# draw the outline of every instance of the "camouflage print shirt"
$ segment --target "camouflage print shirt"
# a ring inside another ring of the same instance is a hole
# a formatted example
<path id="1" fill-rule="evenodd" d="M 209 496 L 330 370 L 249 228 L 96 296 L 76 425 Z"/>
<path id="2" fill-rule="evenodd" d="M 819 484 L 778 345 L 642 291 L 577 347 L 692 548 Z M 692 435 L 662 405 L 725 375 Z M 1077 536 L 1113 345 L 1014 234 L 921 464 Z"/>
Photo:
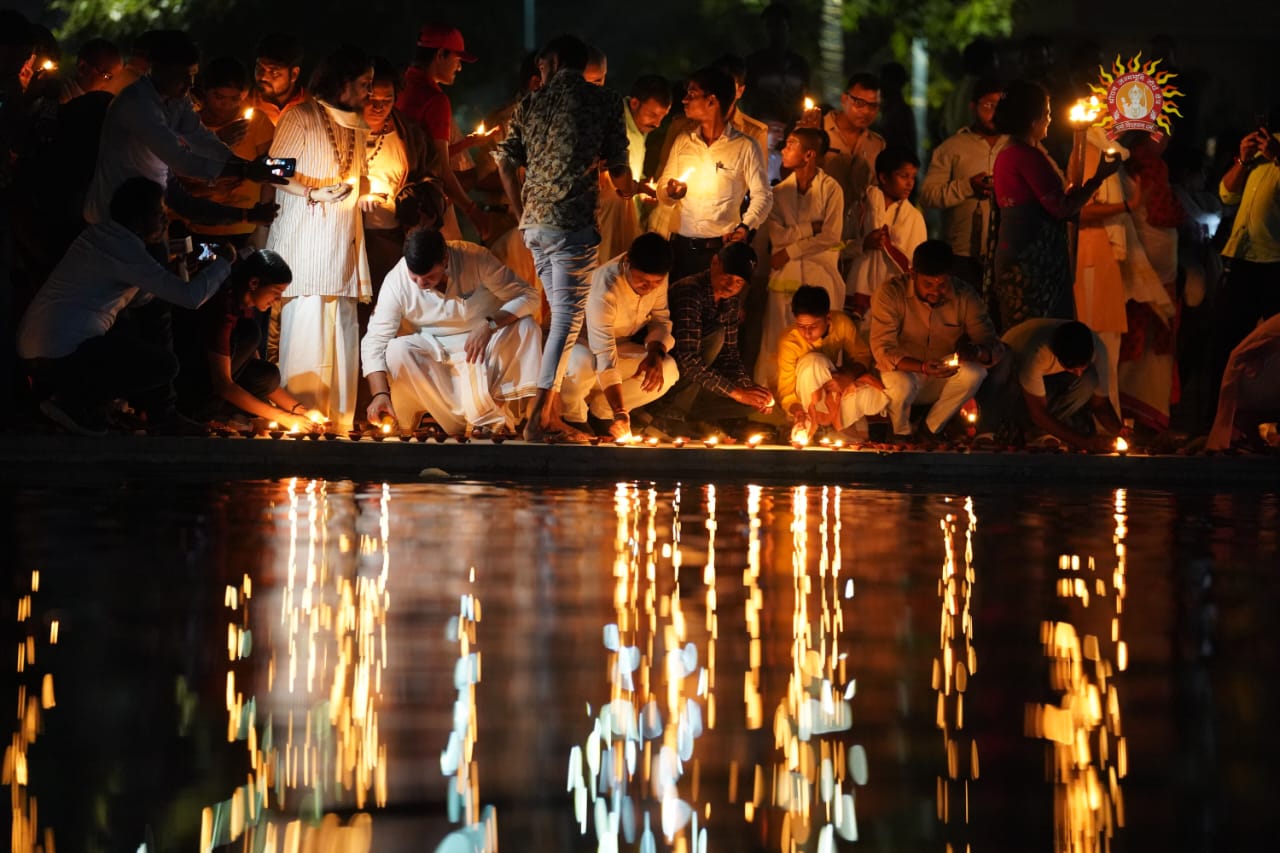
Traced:
<path id="1" fill-rule="evenodd" d="M 598 169 L 628 166 L 628 142 L 623 112 L 623 101 L 616 93 L 584 81 L 580 71 L 566 69 L 558 71 L 542 89 L 525 97 L 514 110 L 505 138 L 493 153 L 495 159 L 527 168 L 521 197 L 524 210 L 520 228 L 538 226 L 573 231 L 594 227 L 598 190 Z"/>

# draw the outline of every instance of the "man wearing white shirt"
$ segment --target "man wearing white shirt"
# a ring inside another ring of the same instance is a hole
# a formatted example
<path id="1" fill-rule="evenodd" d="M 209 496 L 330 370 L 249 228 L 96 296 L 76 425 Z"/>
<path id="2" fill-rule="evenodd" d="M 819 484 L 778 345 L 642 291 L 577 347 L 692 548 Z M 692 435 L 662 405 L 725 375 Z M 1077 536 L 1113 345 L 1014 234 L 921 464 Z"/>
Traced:
<path id="1" fill-rule="evenodd" d="M 397 422 L 402 414 L 416 419 L 425 411 L 449 434 L 462 434 L 469 426 L 514 429 L 522 413 L 519 402 L 535 396 L 541 356 L 541 332 L 531 316 L 538 306 L 538 294 L 530 284 L 518 278 L 484 247 L 460 241 L 446 241 L 438 231 L 419 228 L 406 237 L 404 257 L 385 278 L 361 348 L 362 366 L 373 397 L 366 413 L 371 423 Z M 414 333 L 396 337 L 403 322 L 413 327 Z"/>
<path id="2" fill-rule="evenodd" d="M 205 127 L 193 107 L 189 93 L 199 66 L 199 52 L 189 36 L 179 31 L 156 32 L 149 73 L 127 87 L 111 103 L 104 122 L 95 173 L 86 196 L 84 217 L 91 225 L 105 221 L 113 194 L 127 179 L 141 176 L 168 188 L 168 202 L 188 218 L 208 225 L 251 221 L 269 225 L 275 214 L 275 205 L 260 205 L 249 210 L 195 200 L 169 184 L 172 175 L 211 181 L 224 176 L 264 182 L 279 182 L 262 162 L 239 159 L 219 137 Z"/>
<path id="3" fill-rule="evenodd" d="M 674 281 L 707 270 L 711 258 L 727 243 L 749 241 L 750 234 L 764 224 L 772 204 L 772 192 L 768 183 L 766 165 L 757 144 L 727 123 L 728 111 L 734 102 L 735 88 L 733 78 L 717 68 L 704 68 L 691 75 L 683 102 L 686 116 L 699 122 L 698 128 L 675 139 L 657 184 L 659 201 L 666 206 L 680 204 L 672 223 L 673 268 L 670 276 Z M 749 192 L 749 205 L 744 214 L 739 212 Z"/>
<path id="4" fill-rule="evenodd" d="M 228 277 L 235 252 L 227 246 L 228 259 L 218 258 L 195 274 L 189 282 L 164 268 L 149 251 L 146 244 L 164 240 L 166 224 L 160 185 L 141 177 L 127 180 L 112 197 L 108 221 L 91 226 L 81 233 L 36 295 L 20 323 L 17 339 L 18 356 L 24 359 L 39 394 L 47 395 L 40 408 L 51 419 L 75 433 L 100 434 L 105 428 L 105 403 L 120 397 L 138 396 L 153 428 L 162 428 L 164 419 L 175 420 L 172 383 L 179 366 L 171 347 L 135 334 L 116 320 L 123 309 L 154 297 L 193 310 L 210 298 Z"/>
<path id="5" fill-rule="evenodd" d="M 562 391 L 564 417 L 571 422 L 585 422 L 588 409 L 597 419 L 610 421 L 610 434 L 617 439 L 631 434 L 630 413 L 665 394 L 680 376 L 674 358 L 668 354 L 675 345 L 667 297 L 672 255 L 667 239 L 651 231 L 636 238 L 626 253 L 595 270 L 586 310 L 587 345 L 580 339 L 572 351 Z"/>
<path id="6" fill-rule="evenodd" d="M 942 209 L 943 234 L 954 253 L 953 275 L 980 289 L 988 251 L 988 230 L 993 202 L 991 177 L 995 158 L 1007 143 L 1008 137 L 998 133 L 994 125 L 995 110 L 1003 95 L 1003 84 L 995 78 L 985 78 L 975 82 L 970 107 L 973 118 L 972 124 L 948 138 L 935 149 L 920 188 L 919 200 L 922 207 Z"/>

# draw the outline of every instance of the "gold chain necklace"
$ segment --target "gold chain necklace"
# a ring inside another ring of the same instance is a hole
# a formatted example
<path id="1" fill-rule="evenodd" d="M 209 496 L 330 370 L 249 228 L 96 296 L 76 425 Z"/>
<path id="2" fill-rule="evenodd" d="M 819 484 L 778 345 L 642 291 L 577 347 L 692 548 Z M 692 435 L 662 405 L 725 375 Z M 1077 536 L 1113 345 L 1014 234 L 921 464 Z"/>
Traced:
<path id="1" fill-rule="evenodd" d="M 320 103 L 320 108 L 323 116 L 326 133 L 334 154 L 338 169 L 338 180 L 342 181 L 349 177 L 348 172 L 354 160 L 356 136 L 355 129 L 351 130 L 345 159 L 343 156 L 335 135 L 332 118 L 329 114 L 327 107 Z"/>

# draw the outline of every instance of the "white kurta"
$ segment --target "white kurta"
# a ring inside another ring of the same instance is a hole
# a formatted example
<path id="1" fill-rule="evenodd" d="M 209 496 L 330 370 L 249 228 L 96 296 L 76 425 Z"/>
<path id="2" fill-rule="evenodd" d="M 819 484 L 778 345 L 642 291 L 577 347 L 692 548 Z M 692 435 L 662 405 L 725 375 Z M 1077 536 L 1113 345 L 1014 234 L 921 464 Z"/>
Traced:
<path id="1" fill-rule="evenodd" d="M 838 182 L 819 169 L 807 193 L 801 194 L 793 173 L 774 188 L 773 205 L 766 226 L 772 251 L 785 250 L 789 259 L 782 268 L 770 271 L 767 303 L 762 325 L 761 344 L 755 368 L 755 382 L 766 387 L 773 387 L 776 380 L 777 349 L 780 338 L 794 321 L 790 306 L 792 295 L 802 284 L 823 287 L 830 295 L 832 309 L 839 311 L 845 300 L 846 284 L 838 269 L 844 206 L 843 193 Z M 821 228 L 815 232 L 814 222 L 822 222 Z"/>
<path id="2" fill-rule="evenodd" d="M 661 388 L 646 392 L 634 374 L 647 354 L 646 345 L 651 342 L 660 342 L 667 353 L 674 347 L 666 281 L 645 295 L 637 294 L 627 279 L 621 256 L 595 269 L 587 304 L 585 320 L 587 344 L 580 339 L 573 349 L 561 390 L 564 415 L 570 421 L 583 422 L 588 407 L 597 418 L 610 418 L 612 413 L 603 393 L 604 387 L 620 383 L 624 406 L 630 411 L 653 401 L 669 390 L 679 375 L 673 357 L 664 358 L 664 378 Z M 645 332 L 643 343 L 632 341 L 641 331 Z"/>
<path id="3" fill-rule="evenodd" d="M 353 182 L 356 189 L 336 204 L 309 204 L 305 198 L 277 190 L 276 199 L 281 211 L 269 231 L 266 247 L 279 253 L 290 265 L 294 279 L 284 294 L 286 301 L 281 311 L 279 361 L 282 385 L 301 402 L 316 408 L 344 429 L 354 422 L 357 384 L 359 380 L 356 302 L 370 299 L 371 291 L 358 199 L 365 170 L 365 128 L 358 114 L 345 112 L 309 99 L 282 113 L 269 155 L 297 158 L 296 180 L 314 189 L 344 181 Z"/>
<path id="4" fill-rule="evenodd" d="M 388 375 L 393 405 L 402 419 L 428 411 L 447 433 L 460 433 L 468 426 L 515 425 L 509 402 L 533 396 L 541 357 L 540 330 L 531 318 L 538 303 L 533 287 L 513 274 L 482 246 L 461 242 L 449 242 L 446 263 L 448 279 L 444 292 L 421 288 L 413 282 L 403 258 L 385 278 L 361 348 L 364 375 L 384 370 Z M 481 362 L 467 363 L 464 346 L 469 335 L 501 310 L 521 319 L 493 334 Z M 403 322 L 415 330 L 412 334 L 396 337 Z"/>
<path id="5" fill-rule="evenodd" d="M 871 231 L 887 226 L 890 241 L 909 263 L 915 250 L 928 236 L 925 221 L 920 211 L 907 198 L 890 203 L 878 186 L 867 187 L 860 215 L 860 227 L 847 248 L 855 255 L 847 280 L 846 296 L 860 295 L 865 303 L 883 281 L 907 272 L 896 263 L 884 249 L 867 252 L 862 251 L 862 242 Z"/>

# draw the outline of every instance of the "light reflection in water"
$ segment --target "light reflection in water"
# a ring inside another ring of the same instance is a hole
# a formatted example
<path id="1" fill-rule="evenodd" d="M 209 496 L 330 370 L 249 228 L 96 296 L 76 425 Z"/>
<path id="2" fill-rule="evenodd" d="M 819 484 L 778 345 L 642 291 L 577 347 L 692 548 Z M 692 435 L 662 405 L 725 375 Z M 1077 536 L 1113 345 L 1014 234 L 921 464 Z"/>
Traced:
<path id="1" fill-rule="evenodd" d="M 17 615 L 16 684 L 15 727 L 5 751 L 0 780 L 9 788 L 12 817 L 10 837 L 13 853 L 34 853 L 55 850 L 53 828 L 46 826 L 41 833 L 38 799 L 31 791 L 31 749 L 42 729 L 42 714 L 56 705 L 53 674 L 47 671 L 41 677 L 37 662 L 37 625 L 33 617 L 33 601 L 40 589 L 40 572 L 34 569 L 29 575 L 29 588 L 18 600 Z M 54 619 L 50 624 L 49 645 L 57 644 L 58 622 Z"/>
<path id="2" fill-rule="evenodd" d="M 1055 850 L 1065 853 L 1087 853 L 1110 850 L 1117 829 L 1125 825 L 1124 802 L 1120 782 L 1127 774 L 1127 743 L 1122 733 L 1116 675 L 1127 668 L 1127 645 L 1121 638 L 1121 618 L 1126 589 L 1127 494 L 1120 488 L 1114 495 L 1114 536 L 1116 564 L 1110 575 L 1099 571 L 1092 556 L 1082 565 L 1078 555 L 1062 555 L 1059 560 L 1058 594 L 1077 615 L 1077 622 L 1047 622 L 1041 626 L 1045 655 L 1051 659 L 1050 685 L 1062 695 L 1058 705 L 1028 706 L 1028 734 L 1050 741 L 1052 781 L 1054 785 Z"/>
<path id="3" fill-rule="evenodd" d="M 278 621 L 271 622 L 269 611 L 251 612 L 253 584 L 247 573 L 239 585 L 226 587 L 224 602 L 232 617 L 226 634 L 229 663 L 226 681 L 227 740 L 245 742 L 250 773 L 228 799 L 203 809 L 201 828 L 201 850 L 243 840 L 247 849 L 292 852 L 315 845 L 344 853 L 363 853 L 372 845 L 372 819 L 363 809 L 386 804 L 387 749 L 379 734 L 379 708 L 388 653 L 386 615 L 388 608 L 390 487 L 384 483 L 377 504 L 376 526 L 348 494 L 331 496 L 324 481 L 309 481 L 301 492 L 296 478 L 287 484 L 288 557 Z M 254 621 L 267 641 L 263 700 L 251 691 L 264 662 L 252 658 Z M 351 806 L 360 811 L 344 826 L 330 808 Z"/>
<path id="4" fill-rule="evenodd" d="M 846 653 L 840 651 L 839 640 L 844 624 L 842 596 L 853 597 L 852 578 L 842 589 L 840 550 L 841 489 L 829 487 L 821 489 L 817 584 L 812 574 L 809 544 L 809 488 L 803 486 L 792 488 L 792 566 L 793 594 L 791 668 L 786 695 L 777 707 L 774 722 L 775 746 L 783 758 L 773 769 L 773 804 L 784 811 L 779 848 L 785 853 L 812 844 L 815 837 L 818 853 L 834 852 L 837 837 L 857 841 L 858 835 L 853 788 L 845 789 L 846 781 L 865 786 L 868 779 L 866 752 L 861 744 L 850 745 L 839 733 L 850 731 L 856 681 L 848 677 Z M 811 602 L 816 605 L 816 614 L 810 611 Z"/>
<path id="5" fill-rule="evenodd" d="M 965 732 L 964 699 L 970 680 L 977 670 L 977 653 L 974 641 L 974 624 L 971 606 L 976 575 L 973 563 L 973 535 L 978 523 L 971 497 L 965 499 L 964 508 L 967 519 L 964 548 L 964 567 L 962 575 L 956 566 L 955 551 L 956 517 L 948 512 L 940 523 L 943 534 L 944 559 L 937 593 L 941 601 L 940 656 L 933 662 L 932 685 L 937 694 L 937 727 L 942 731 L 946 770 L 937 780 L 936 807 L 938 819 L 944 824 L 964 828 L 947 832 L 946 850 L 950 853 L 963 842 L 963 849 L 970 850 L 967 829 L 970 817 L 970 782 L 979 777 L 978 746 L 976 740 Z"/>
<path id="6" fill-rule="evenodd" d="M 683 567 L 680 521 L 681 488 L 674 490 L 671 541 L 659 545 L 657 529 L 658 499 L 656 490 L 619 483 L 615 491 L 616 531 L 614 569 L 614 622 L 604 626 L 603 643 L 608 652 L 609 697 L 596 714 L 587 706 L 592 727 L 584 746 L 572 747 L 566 788 L 573 794 L 575 817 L 583 834 L 592 821 L 599 851 L 610 851 L 639 842 L 641 852 L 656 850 L 659 835 L 676 851 L 706 851 L 710 802 L 700 800 L 700 764 L 694 753 L 698 739 L 714 725 L 714 667 L 717 626 L 715 578 L 716 495 L 714 487 L 707 487 L 706 508 L 707 551 L 701 579 L 702 629 L 696 627 L 697 583 Z M 658 567 L 670 565 L 670 591 L 662 594 Z"/>

